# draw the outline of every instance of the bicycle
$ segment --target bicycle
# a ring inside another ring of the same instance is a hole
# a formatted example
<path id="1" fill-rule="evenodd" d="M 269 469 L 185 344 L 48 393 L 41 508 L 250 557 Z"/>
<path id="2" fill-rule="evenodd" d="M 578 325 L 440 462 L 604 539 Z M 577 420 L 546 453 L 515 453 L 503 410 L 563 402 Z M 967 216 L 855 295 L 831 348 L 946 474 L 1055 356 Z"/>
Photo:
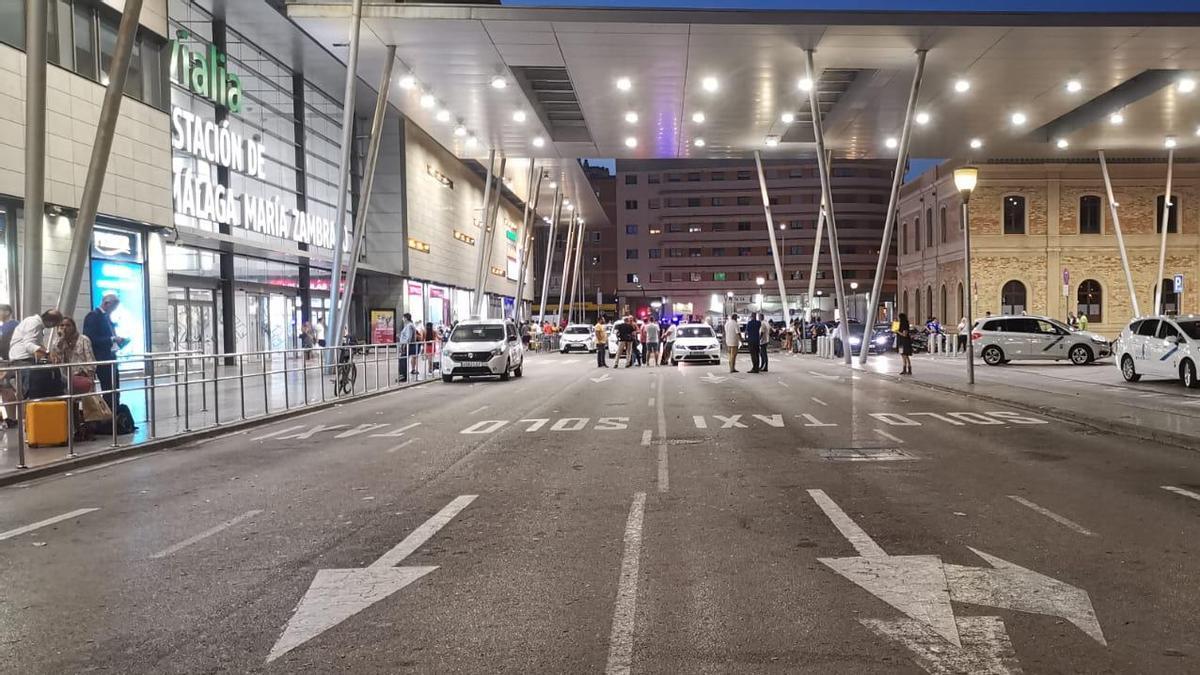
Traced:
<path id="1" fill-rule="evenodd" d="M 334 383 L 335 387 L 335 395 L 348 395 L 353 393 L 355 387 L 357 375 L 357 367 L 352 358 L 353 350 L 349 347 L 338 349 L 338 363 L 336 367 L 336 371 Z"/>

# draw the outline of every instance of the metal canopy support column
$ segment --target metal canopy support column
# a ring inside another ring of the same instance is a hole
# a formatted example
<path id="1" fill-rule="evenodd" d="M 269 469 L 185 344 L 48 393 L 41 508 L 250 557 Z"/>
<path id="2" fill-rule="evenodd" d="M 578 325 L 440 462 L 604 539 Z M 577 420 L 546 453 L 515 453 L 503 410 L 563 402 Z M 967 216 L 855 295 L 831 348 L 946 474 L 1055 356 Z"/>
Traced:
<path id="1" fill-rule="evenodd" d="M 47 3 L 43 0 L 25 0 L 26 70 L 25 183 L 24 226 L 25 232 L 21 300 L 18 308 L 20 317 L 42 312 L 41 284 L 42 276 L 46 149 L 47 35 Z"/>
<path id="2" fill-rule="evenodd" d="M 533 234 L 537 217 L 537 210 L 540 199 L 540 190 L 544 171 L 538 171 L 534 180 L 534 164 L 531 159 L 530 170 L 530 191 L 526 203 L 526 213 L 520 238 L 517 291 L 514 307 L 514 321 L 518 323 L 524 318 L 522 310 L 523 296 L 532 255 Z"/>
<path id="3" fill-rule="evenodd" d="M 476 299 L 477 315 L 485 318 L 487 313 L 486 294 L 487 279 L 490 273 L 491 261 L 495 234 L 495 227 L 499 212 L 506 166 L 506 157 L 502 154 L 497 168 L 497 172 L 493 177 L 494 188 L 491 195 L 491 204 L 485 207 L 485 221 L 483 225 L 481 255 L 479 274 L 476 290 Z"/>
<path id="4" fill-rule="evenodd" d="M 564 310 L 566 299 L 566 293 L 568 285 L 568 279 L 569 265 L 574 244 L 575 222 L 574 207 L 572 207 L 570 213 L 567 224 L 567 236 L 564 251 L 564 258 L 561 276 L 561 281 L 558 308 L 558 322 L 560 325 L 564 317 Z"/>
<path id="5" fill-rule="evenodd" d="M 820 251 L 824 234 L 825 216 L 825 202 L 822 194 L 820 204 L 809 276 L 808 297 L 807 305 L 809 310 L 803 320 L 807 323 L 812 317 L 811 312 L 815 305 L 816 279 Z"/>
<path id="6" fill-rule="evenodd" d="M 1166 187 L 1164 194 L 1164 205 L 1161 226 L 1160 252 L 1157 277 L 1155 283 L 1154 308 L 1153 313 L 1158 314 L 1163 312 L 1162 307 L 1163 285 L 1165 269 L 1165 258 L 1167 243 L 1169 216 L 1173 207 L 1172 193 L 1173 163 L 1174 148 L 1170 148 L 1168 152 Z"/>
<path id="7" fill-rule="evenodd" d="M 553 203 L 547 243 L 546 257 L 542 279 L 540 299 L 539 325 L 544 325 L 548 290 L 549 286 L 549 276 L 551 269 L 553 255 L 556 244 L 557 225 L 561 217 L 562 198 L 561 187 L 556 187 Z"/>
<path id="8" fill-rule="evenodd" d="M 476 268 L 472 287 L 475 295 L 472 301 L 472 314 L 475 314 L 479 303 L 479 290 L 481 283 L 481 273 L 484 257 L 485 236 L 491 203 L 491 194 L 496 153 L 494 148 L 489 151 L 485 179 L 484 192 L 480 216 L 480 231 L 477 243 L 479 247 L 476 262 Z"/>
<path id="9" fill-rule="evenodd" d="M 350 164 L 354 141 L 354 113 L 355 89 L 357 78 L 358 52 L 362 13 L 362 0 L 353 0 L 349 42 L 349 49 L 342 112 L 337 202 L 334 223 L 333 261 L 330 285 L 329 327 L 335 327 L 333 335 L 326 334 L 327 346 L 339 347 L 342 335 L 336 328 L 340 323 L 340 315 L 345 311 L 341 304 L 341 282 L 344 253 L 345 223 L 351 164 Z M 333 351 L 326 351 L 327 358 L 331 358 Z M 347 287 L 347 295 L 354 291 Z"/>
<path id="10" fill-rule="evenodd" d="M 1098 154 L 1104 180 L 1118 245 L 1134 315 L 1136 317 L 1141 315 L 1136 293 L 1135 285 L 1133 281 L 1118 215 L 1118 204 L 1115 199 L 1110 178 L 1107 167 L 1104 151 L 1100 150 Z"/>
<path id="11" fill-rule="evenodd" d="M 890 246 L 894 235 L 895 216 L 910 143 L 911 131 L 915 108 L 921 85 L 927 50 L 918 50 L 916 66 L 907 103 L 888 205 L 885 217 L 884 229 L 876 268 L 868 303 L 868 315 L 867 328 L 860 350 L 859 363 L 865 366 L 870 351 L 869 346 L 872 338 L 870 328 L 875 323 Z"/>
<path id="12" fill-rule="evenodd" d="M 774 266 L 777 278 L 785 326 L 790 327 L 791 321 L 782 266 L 775 234 L 775 230 L 766 181 L 761 160 L 761 153 L 756 149 L 754 155 L 759 181 Z M 760 303 L 760 312 L 762 308 Z"/>
<path id="13" fill-rule="evenodd" d="M 345 305 L 348 310 L 354 290 L 357 272 L 365 235 L 366 223 L 375 172 L 381 141 L 383 126 L 387 111 L 387 103 L 395 58 L 396 45 L 389 45 L 381 78 L 371 127 L 358 211 L 353 232 L 354 238 L 348 270 L 346 274 L 347 301 Z M 347 322 L 348 311 L 344 311 L 338 314 L 338 323 L 334 327 L 337 335 L 342 335 Z"/>
<path id="14" fill-rule="evenodd" d="M 839 328 L 845 363 L 849 365 L 852 359 L 849 337 L 848 312 L 843 281 L 835 213 L 832 196 L 830 175 L 823 134 L 822 123 L 818 99 L 817 75 L 815 71 L 812 48 L 805 51 L 807 76 L 815 85 L 808 92 L 814 131 L 823 198 L 826 212 L 828 241 L 829 241 L 837 302 L 841 313 Z"/>
<path id="15" fill-rule="evenodd" d="M 576 246 L 572 284 L 568 306 L 568 322 L 572 318 L 575 302 L 575 297 L 580 296 L 581 303 L 584 298 L 580 293 L 582 269 L 582 246 L 586 230 L 585 223 L 582 219 L 579 219 L 576 238 Z"/>

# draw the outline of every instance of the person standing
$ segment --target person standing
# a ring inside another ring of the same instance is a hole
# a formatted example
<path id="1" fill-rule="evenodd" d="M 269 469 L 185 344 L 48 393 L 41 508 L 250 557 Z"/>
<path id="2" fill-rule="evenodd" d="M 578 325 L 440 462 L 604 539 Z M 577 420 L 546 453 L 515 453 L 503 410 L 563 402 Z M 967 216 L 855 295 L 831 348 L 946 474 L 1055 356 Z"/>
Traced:
<path id="1" fill-rule="evenodd" d="M 326 347 L 326 333 L 327 329 L 325 319 L 322 317 L 315 326 L 315 335 L 317 344 L 321 347 Z"/>
<path id="2" fill-rule="evenodd" d="M 398 334 L 397 339 L 399 358 L 398 379 L 401 383 L 407 381 L 411 350 L 415 337 L 415 327 L 410 313 L 404 313 L 402 325 Z"/>
<path id="3" fill-rule="evenodd" d="M 897 344 L 898 350 L 902 358 L 903 367 L 900 374 L 912 374 L 910 357 L 912 352 L 912 345 L 911 341 L 912 331 L 907 315 L 905 313 L 901 313 L 898 318 Z"/>
<path id="4" fill-rule="evenodd" d="M 967 348 L 969 337 L 969 333 L 971 327 L 966 317 L 962 317 L 957 327 L 957 349 L 961 352 L 965 352 Z"/>
<path id="5" fill-rule="evenodd" d="M 88 313 L 84 320 L 82 333 L 88 336 L 97 361 L 112 361 L 116 359 L 116 352 L 128 343 L 128 339 L 116 336 L 116 325 L 112 319 L 112 312 L 120 305 L 117 294 L 109 292 L 103 296 L 100 306 Z M 97 374 L 102 390 L 108 392 L 103 395 L 112 410 L 116 413 L 119 403 L 120 372 L 114 364 L 98 366 Z"/>
<path id="6" fill-rule="evenodd" d="M 654 366 L 658 362 L 660 355 L 660 327 L 657 321 L 649 321 L 644 328 L 645 344 L 644 361 L 646 366 Z"/>
<path id="7" fill-rule="evenodd" d="M 425 345 L 424 354 L 425 352 L 426 370 L 427 374 L 432 374 L 434 370 L 435 357 L 438 350 L 438 345 L 440 341 L 438 333 L 435 330 L 432 322 L 426 322 L 424 331 Z"/>
<path id="8" fill-rule="evenodd" d="M 759 313 L 759 319 L 762 326 L 759 343 L 756 347 L 759 351 L 760 372 L 764 373 L 768 372 L 768 348 L 771 337 L 771 325 L 763 313 Z"/>
<path id="9" fill-rule="evenodd" d="M 1077 321 L 1078 326 L 1078 330 L 1083 331 L 1088 331 L 1088 318 L 1086 314 L 1081 312 L 1078 316 Z"/>
<path id="10" fill-rule="evenodd" d="M 606 320 L 605 316 L 600 314 L 594 327 L 597 361 L 597 367 L 603 368 L 607 368 L 606 358 L 607 356 L 607 333 Z"/>
<path id="11" fill-rule="evenodd" d="M 614 364 L 614 368 L 619 368 L 623 356 L 625 357 L 627 369 L 632 365 L 632 357 L 631 353 L 635 330 L 629 317 L 625 317 L 616 327 L 618 343 L 618 353 Z"/>
<path id="12" fill-rule="evenodd" d="M 739 327 L 736 314 L 732 314 L 723 326 L 724 338 L 729 360 L 729 372 L 733 373 L 738 372 L 736 368 L 736 360 L 740 339 Z"/>
<path id="13" fill-rule="evenodd" d="M 760 363 L 760 353 L 759 348 L 763 326 L 756 313 L 751 313 L 750 317 L 745 326 L 746 334 L 746 339 L 752 367 L 749 373 L 753 374 L 761 372 Z"/>
<path id="14" fill-rule="evenodd" d="M 670 361 L 677 328 L 676 324 L 669 323 L 663 335 L 663 349 L 660 361 L 660 365 L 668 365 Z"/>

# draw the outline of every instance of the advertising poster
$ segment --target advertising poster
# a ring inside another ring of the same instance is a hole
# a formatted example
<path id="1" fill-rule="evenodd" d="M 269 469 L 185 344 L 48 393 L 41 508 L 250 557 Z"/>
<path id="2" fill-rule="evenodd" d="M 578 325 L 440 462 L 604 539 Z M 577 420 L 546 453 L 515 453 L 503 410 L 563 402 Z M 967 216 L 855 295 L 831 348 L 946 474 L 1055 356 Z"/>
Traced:
<path id="1" fill-rule="evenodd" d="M 395 310 L 389 309 L 372 309 L 370 312 L 370 342 L 373 344 L 389 344 L 395 342 L 395 336 L 396 314 Z"/>

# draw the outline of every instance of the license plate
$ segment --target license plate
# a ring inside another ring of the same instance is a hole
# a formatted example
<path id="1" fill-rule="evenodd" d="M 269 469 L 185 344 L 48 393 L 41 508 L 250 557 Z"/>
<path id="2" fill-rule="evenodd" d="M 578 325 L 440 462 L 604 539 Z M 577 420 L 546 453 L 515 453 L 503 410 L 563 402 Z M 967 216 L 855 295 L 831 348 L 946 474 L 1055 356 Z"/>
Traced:
<path id="1" fill-rule="evenodd" d="M 487 365 L 487 364 L 483 362 L 472 361 L 470 362 L 459 362 L 458 365 L 462 367 L 483 367 Z"/>

